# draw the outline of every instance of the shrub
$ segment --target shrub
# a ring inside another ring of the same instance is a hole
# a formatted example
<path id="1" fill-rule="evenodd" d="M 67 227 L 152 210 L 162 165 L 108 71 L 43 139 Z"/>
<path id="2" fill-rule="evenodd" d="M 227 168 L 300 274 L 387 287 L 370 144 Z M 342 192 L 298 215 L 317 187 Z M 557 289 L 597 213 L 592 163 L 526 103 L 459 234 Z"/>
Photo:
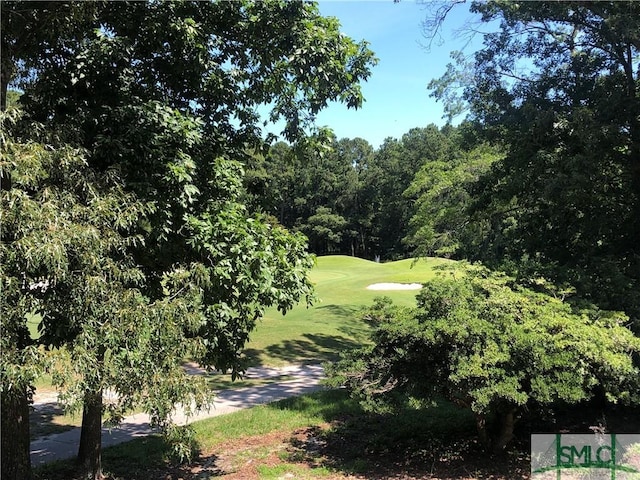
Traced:
<path id="1" fill-rule="evenodd" d="M 374 316 L 379 323 L 373 334 L 373 345 L 347 355 L 329 370 L 333 384 L 343 384 L 368 407 L 373 408 L 390 407 L 401 395 L 432 399 L 442 396 L 474 412 L 480 439 L 487 449 L 501 450 L 512 440 L 514 423 L 520 410 L 533 404 L 548 405 L 560 400 L 572 404 L 589 399 L 597 390 L 605 393 L 608 400 L 614 402 L 639 402 L 639 371 L 632 355 L 640 351 L 640 341 L 625 325 L 629 319 L 621 312 L 603 311 L 593 307 L 577 309 L 558 298 L 514 285 L 506 276 L 483 269 L 466 267 L 464 273 L 441 277 L 427 283 L 417 298 L 417 307 L 413 309 L 374 305 L 369 316 Z M 487 427 L 488 418 L 496 419 L 497 429 L 493 431 Z"/>

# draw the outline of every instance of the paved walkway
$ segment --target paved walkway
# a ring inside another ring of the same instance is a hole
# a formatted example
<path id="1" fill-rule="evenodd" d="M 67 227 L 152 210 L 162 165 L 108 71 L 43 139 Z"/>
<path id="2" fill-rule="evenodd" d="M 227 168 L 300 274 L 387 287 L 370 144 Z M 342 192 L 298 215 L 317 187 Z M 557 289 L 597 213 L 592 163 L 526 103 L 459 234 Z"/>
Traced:
<path id="1" fill-rule="evenodd" d="M 324 376 L 322 367 L 317 365 L 277 368 L 254 368 L 247 371 L 245 378 L 251 379 L 262 378 L 293 377 L 293 379 L 273 382 L 265 385 L 218 392 L 211 410 L 201 412 L 188 418 L 182 409 L 178 409 L 173 417 L 176 424 L 182 425 L 196 421 L 279 400 L 312 392 L 321 388 L 320 381 Z M 35 466 L 56 460 L 74 457 L 77 453 L 80 435 L 80 427 L 68 431 L 36 439 L 31 442 L 31 464 Z M 119 427 L 112 429 L 103 429 L 102 438 L 103 447 L 121 443 L 157 432 L 151 428 L 148 415 L 140 413 L 125 418 Z M 57 393 L 45 393 L 34 397 L 34 408 L 45 408 L 57 403 Z M 195 374 L 199 373 L 197 367 L 188 366 L 189 371 Z"/>

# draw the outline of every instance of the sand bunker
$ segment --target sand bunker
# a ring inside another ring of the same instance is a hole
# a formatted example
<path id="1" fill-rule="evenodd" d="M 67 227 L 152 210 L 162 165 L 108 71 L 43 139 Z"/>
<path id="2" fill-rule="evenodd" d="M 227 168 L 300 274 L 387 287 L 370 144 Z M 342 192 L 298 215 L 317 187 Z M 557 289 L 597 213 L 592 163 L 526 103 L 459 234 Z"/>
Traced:
<path id="1" fill-rule="evenodd" d="M 424 286 L 419 283 L 413 283 L 409 284 L 403 283 L 378 283 L 367 286 L 367 290 L 416 290 L 420 289 Z"/>

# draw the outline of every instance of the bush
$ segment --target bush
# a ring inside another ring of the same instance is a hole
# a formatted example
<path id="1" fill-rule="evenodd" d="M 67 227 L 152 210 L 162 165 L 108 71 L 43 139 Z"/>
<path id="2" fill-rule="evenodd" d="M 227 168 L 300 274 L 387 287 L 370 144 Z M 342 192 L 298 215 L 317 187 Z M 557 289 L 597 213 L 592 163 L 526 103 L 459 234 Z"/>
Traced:
<path id="1" fill-rule="evenodd" d="M 402 395 L 430 399 L 442 396 L 474 412 L 480 440 L 486 447 L 495 451 L 503 450 L 512 438 L 514 422 L 524 406 L 548 405 L 560 400 L 572 404 L 589 399 L 597 391 L 603 391 L 610 402 L 639 402 L 640 373 L 632 355 L 640 351 L 640 341 L 625 325 L 629 320 L 624 314 L 590 307 L 578 310 L 558 298 L 514 285 L 507 277 L 484 269 L 465 267 L 465 271 L 438 278 L 428 283 L 418 296 L 416 309 L 392 307 L 387 304 L 374 305 L 368 316 L 376 318 L 378 325 L 373 334 L 373 345 L 347 355 L 329 370 L 333 384 L 343 384 L 369 408 L 390 408 Z M 487 418 L 497 419 L 497 428 L 493 432 L 487 425 Z"/>

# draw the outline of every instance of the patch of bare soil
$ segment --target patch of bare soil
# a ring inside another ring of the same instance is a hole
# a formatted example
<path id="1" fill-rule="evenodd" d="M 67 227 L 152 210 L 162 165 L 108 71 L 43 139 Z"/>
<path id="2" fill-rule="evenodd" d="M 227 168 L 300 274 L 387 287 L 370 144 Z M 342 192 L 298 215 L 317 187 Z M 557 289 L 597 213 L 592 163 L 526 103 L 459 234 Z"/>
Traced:
<path id="1" fill-rule="evenodd" d="M 208 479 L 212 477 L 229 480 L 252 480 L 261 478 L 257 467 L 273 467 L 279 465 L 293 463 L 288 460 L 292 442 L 306 441 L 307 436 L 304 430 L 298 430 L 293 432 L 284 432 L 280 431 L 258 436 L 250 437 L 226 442 L 217 446 L 211 451 L 202 452 L 199 458 L 188 466 L 178 467 L 166 473 L 165 480 L 185 480 Z M 306 470 L 310 470 L 312 466 L 301 464 L 296 467 L 301 467 Z M 288 476 L 284 473 L 282 478 L 300 478 L 299 473 L 295 476 Z M 342 476 L 335 476 L 336 479 L 349 478 Z"/>
<path id="2" fill-rule="evenodd" d="M 193 474 L 198 475 L 215 465 L 215 469 L 223 479 L 245 479 L 249 480 L 259 478 L 257 470 L 258 465 L 263 466 L 271 466 L 281 463 L 279 454 L 285 450 L 289 433 L 278 432 L 231 441 L 218 446 L 214 451 L 206 452 L 201 455 L 201 461 L 190 469 Z"/>

